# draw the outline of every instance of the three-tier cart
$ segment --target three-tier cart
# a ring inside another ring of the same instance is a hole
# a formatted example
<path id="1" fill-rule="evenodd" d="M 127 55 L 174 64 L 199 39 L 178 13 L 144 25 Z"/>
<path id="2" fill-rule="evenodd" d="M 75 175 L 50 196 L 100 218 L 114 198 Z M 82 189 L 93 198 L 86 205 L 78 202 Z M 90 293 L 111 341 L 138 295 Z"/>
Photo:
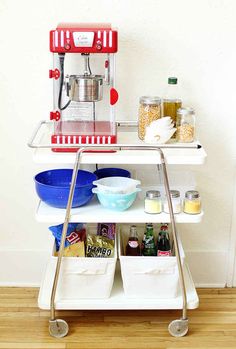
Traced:
<path id="1" fill-rule="evenodd" d="M 183 309 L 180 318 L 171 322 L 168 327 L 170 334 L 177 337 L 185 335 L 188 331 L 188 325 L 187 310 L 198 308 L 199 301 L 191 275 L 186 262 L 182 262 L 179 249 L 180 238 L 175 223 L 200 223 L 204 214 L 189 215 L 184 213 L 174 215 L 170 194 L 170 188 L 167 170 L 167 165 L 202 165 L 206 158 L 206 154 L 199 142 L 187 144 L 178 144 L 148 145 L 138 139 L 136 123 L 128 122 L 118 122 L 118 143 L 114 145 L 101 144 L 97 145 L 87 145 L 82 144 L 77 152 L 52 152 L 53 145 L 50 138 L 53 128 L 52 122 L 42 121 L 37 127 L 28 145 L 35 149 L 34 156 L 34 161 L 43 164 L 65 164 L 74 166 L 67 209 L 59 209 L 51 207 L 40 201 L 36 213 L 36 218 L 39 222 L 50 223 L 64 223 L 60 248 L 56 264 L 48 263 L 40 289 L 38 302 L 40 309 L 50 309 L 51 313 L 49 324 L 49 333 L 55 337 L 64 337 L 68 332 L 69 326 L 64 320 L 55 318 L 55 310 L 63 309 L 72 310 L 101 310 L 176 309 Z M 56 297 L 58 282 L 63 262 L 63 248 L 69 222 L 78 222 L 97 223 L 97 217 L 109 223 L 144 223 L 148 222 L 153 223 L 171 222 L 176 259 L 179 273 L 179 290 L 176 298 L 127 299 L 124 293 L 120 273 L 116 274 L 110 298 L 104 299 L 61 299 Z M 142 200 L 137 199 L 131 208 L 123 212 L 110 211 L 101 206 L 96 199 L 84 207 L 71 208 L 77 174 L 81 164 L 108 164 L 157 165 L 157 171 L 161 172 L 170 214 L 165 213 L 150 215 L 144 212 Z M 78 145 L 69 144 L 70 148 L 78 148 Z M 99 152 L 99 150 L 111 150 L 108 152 Z M 65 143 L 60 147 L 65 149 Z"/>

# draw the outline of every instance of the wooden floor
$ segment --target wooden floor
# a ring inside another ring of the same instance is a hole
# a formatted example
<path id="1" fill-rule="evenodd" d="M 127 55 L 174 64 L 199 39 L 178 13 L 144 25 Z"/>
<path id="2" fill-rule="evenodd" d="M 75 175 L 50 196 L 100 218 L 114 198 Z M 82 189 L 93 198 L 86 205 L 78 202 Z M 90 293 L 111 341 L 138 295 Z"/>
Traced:
<path id="1" fill-rule="evenodd" d="M 51 338 L 48 332 L 48 324 L 49 312 L 38 309 L 37 304 L 37 298 L 38 290 L 31 288 L 0 288 L 0 348 L 77 348 L 131 348 L 135 349 L 142 348 L 164 348 L 168 349 L 181 348 L 202 348 L 236 348 L 236 289 L 202 289 L 198 290 L 200 298 L 200 307 L 188 313 L 190 322 L 187 336 L 180 338 L 171 337 L 166 329 L 171 320 L 179 318 L 180 312 L 174 311 L 61 311 L 59 316 L 69 322 L 70 330 L 68 336 L 62 339 Z"/>

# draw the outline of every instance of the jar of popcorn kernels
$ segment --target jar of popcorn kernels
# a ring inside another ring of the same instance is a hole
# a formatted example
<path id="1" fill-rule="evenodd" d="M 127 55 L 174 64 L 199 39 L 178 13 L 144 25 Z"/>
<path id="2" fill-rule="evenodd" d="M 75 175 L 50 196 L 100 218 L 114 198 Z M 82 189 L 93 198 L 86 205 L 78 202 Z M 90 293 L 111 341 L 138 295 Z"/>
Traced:
<path id="1" fill-rule="evenodd" d="M 138 134 L 140 139 L 144 141 L 146 131 L 146 127 L 150 125 L 151 122 L 157 120 L 161 118 L 161 97 L 143 96 L 141 97 L 140 98 L 139 115 L 138 122 Z"/>
<path id="2" fill-rule="evenodd" d="M 177 142 L 188 143 L 193 142 L 195 138 L 195 114 L 193 109 L 191 108 L 181 108 L 177 110 L 177 116 L 176 127 L 177 129 L 176 134 L 176 138 Z"/>

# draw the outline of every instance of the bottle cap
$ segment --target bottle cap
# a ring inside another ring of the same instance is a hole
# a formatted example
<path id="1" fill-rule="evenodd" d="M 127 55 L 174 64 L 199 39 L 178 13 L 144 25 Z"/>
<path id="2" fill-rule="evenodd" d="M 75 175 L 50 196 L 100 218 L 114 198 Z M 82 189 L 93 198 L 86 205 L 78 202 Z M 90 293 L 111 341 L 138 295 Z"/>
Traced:
<path id="1" fill-rule="evenodd" d="M 168 84 L 177 84 L 178 79 L 175 77 L 169 77 L 168 80 Z"/>
<path id="2" fill-rule="evenodd" d="M 187 191 L 185 194 L 185 198 L 189 199 L 190 200 L 195 199 L 200 197 L 199 193 L 198 191 L 190 190 L 192 191 Z"/>
<path id="3" fill-rule="evenodd" d="M 157 105 L 161 104 L 161 98 L 157 96 L 144 96 L 140 97 L 140 100 L 139 100 L 141 104 L 146 104 Z"/>
<path id="4" fill-rule="evenodd" d="M 136 225 L 132 225 L 130 228 L 130 233 L 137 233 L 137 229 Z"/>
<path id="5" fill-rule="evenodd" d="M 164 224 L 165 225 L 161 225 L 160 230 L 163 231 L 168 231 L 168 225 Z"/>
<path id="6" fill-rule="evenodd" d="M 153 228 L 153 224 L 151 223 L 147 223 L 146 226 L 147 230 L 149 228 Z"/>
<path id="7" fill-rule="evenodd" d="M 146 192 L 146 196 L 147 198 L 152 199 L 160 197 L 161 195 L 160 191 L 154 190 L 150 190 Z"/>

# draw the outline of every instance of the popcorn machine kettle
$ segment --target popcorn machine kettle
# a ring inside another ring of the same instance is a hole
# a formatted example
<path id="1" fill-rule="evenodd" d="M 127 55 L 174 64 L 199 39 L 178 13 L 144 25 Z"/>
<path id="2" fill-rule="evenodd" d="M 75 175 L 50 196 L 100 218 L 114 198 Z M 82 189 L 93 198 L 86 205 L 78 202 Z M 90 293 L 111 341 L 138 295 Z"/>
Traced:
<path id="1" fill-rule="evenodd" d="M 63 23 L 58 25 L 57 29 L 50 31 L 50 50 L 53 54 L 53 69 L 49 71 L 49 77 L 53 79 L 53 111 L 50 112 L 50 119 L 54 121 L 54 129 L 50 140 L 54 144 L 65 144 L 65 148 L 54 148 L 53 151 L 76 151 L 76 148 L 69 148 L 69 144 L 112 144 L 116 143 L 115 105 L 118 99 L 118 93 L 115 88 L 115 54 L 117 51 L 117 41 L 118 35 L 117 31 L 112 29 L 110 24 L 69 24 Z"/>

